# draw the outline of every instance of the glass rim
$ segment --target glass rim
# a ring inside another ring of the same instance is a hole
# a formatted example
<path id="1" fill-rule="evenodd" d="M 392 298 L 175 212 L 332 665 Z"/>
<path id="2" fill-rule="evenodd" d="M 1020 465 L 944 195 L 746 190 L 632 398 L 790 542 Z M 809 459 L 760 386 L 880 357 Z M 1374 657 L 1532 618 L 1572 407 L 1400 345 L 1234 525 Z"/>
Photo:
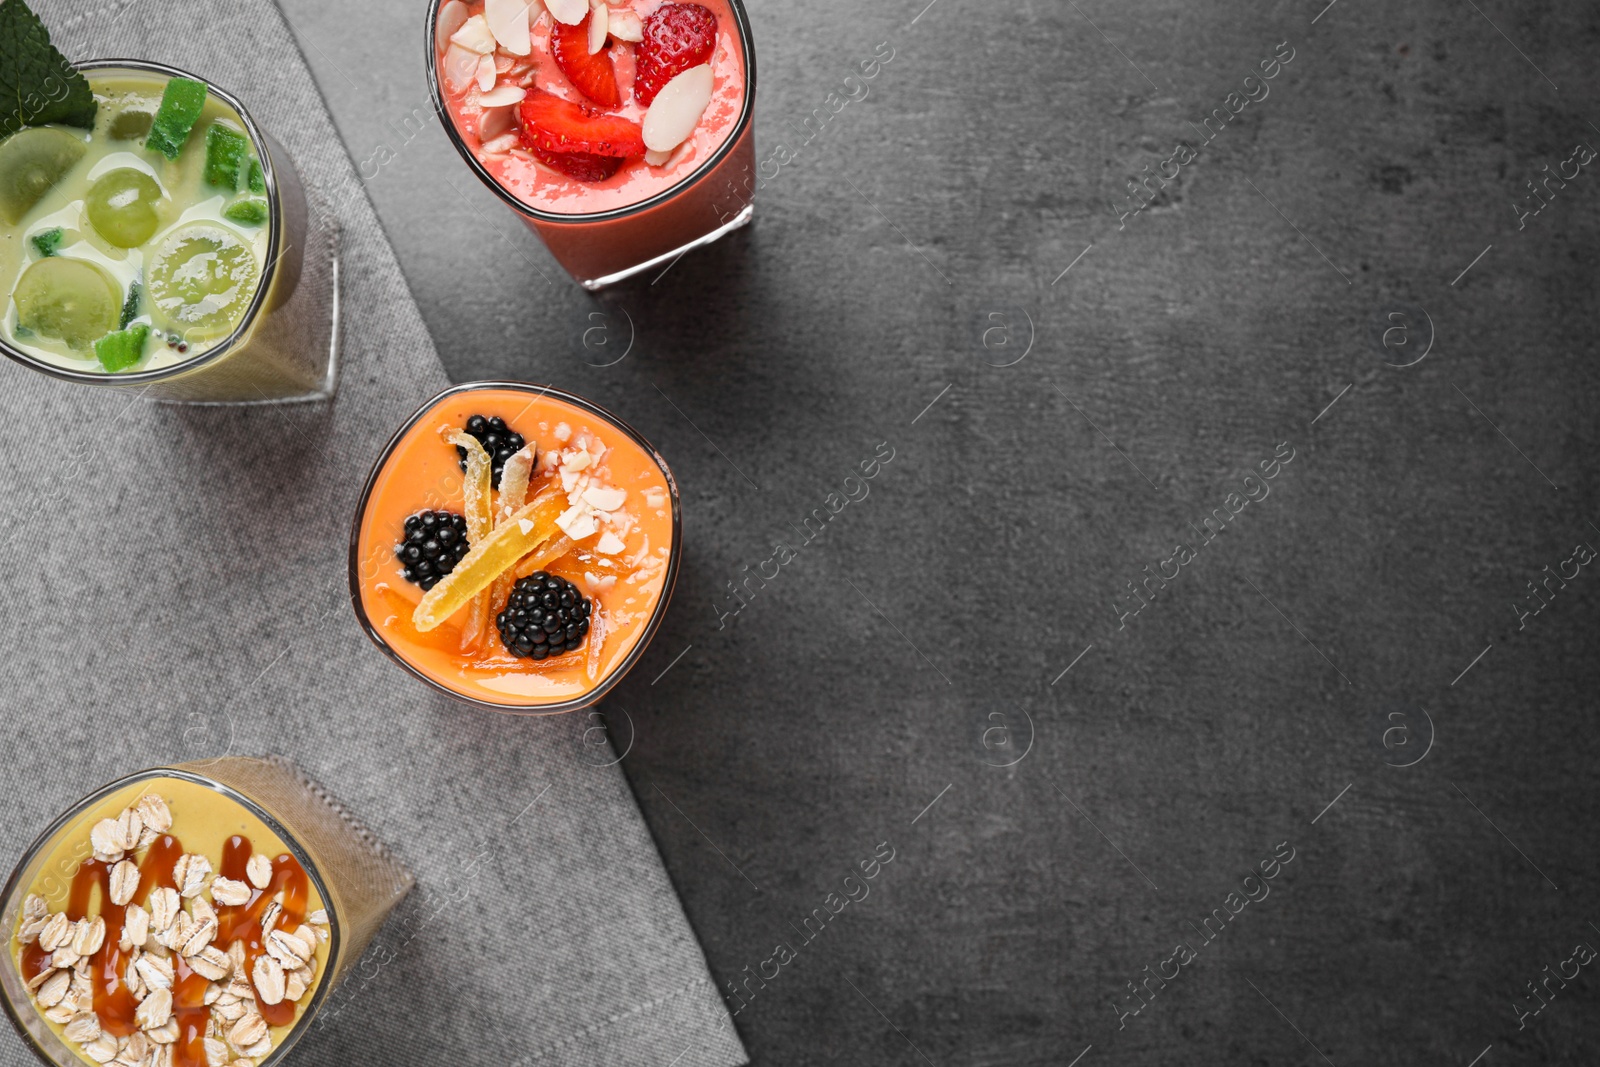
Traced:
<path id="1" fill-rule="evenodd" d="M 431 101 L 449 140 L 475 175 L 503 201 L 522 216 L 542 223 L 579 225 L 618 221 L 662 205 L 708 177 L 732 152 L 750 127 L 753 115 L 757 80 L 755 50 L 748 15 L 741 0 L 727 0 L 738 30 L 744 60 L 745 88 L 739 120 L 716 151 L 687 177 L 645 200 L 600 212 L 573 214 L 551 212 L 528 205 L 495 179 L 467 147 L 445 103 L 438 73 L 437 38 L 438 13 L 446 0 L 429 0 L 426 32 L 426 73 Z"/>
<path id="2" fill-rule="evenodd" d="M 14 898 L 24 871 L 71 821 L 90 806 L 117 791 L 144 780 L 159 777 L 176 778 L 206 787 L 240 804 L 277 835 L 302 866 L 320 896 L 329 915 L 328 958 L 319 972 L 317 987 L 284 1038 L 261 1063 L 260 1067 L 273 1067 L 302 1039 L 332 988 L 342 944 L 340 918 L 318 867 L 295 837 L 258 803 L 234 788 L 209 776 L 175 767 L 155 767 L 127 775 L 91 792 L 66 808 L 28 845 L 0 890 L 0 907 Z M 55 1065 L 19 1015 L 23 1005 L 13 1005 L 11 995 L 0 995 L 10 1021 L 32 1050 L 45 1062 Z M 7 948 L 6 966 L 16 969 L 9 952 L 15 931 L 2 931 Z M 52 1030 L 51 1034 L 79 1061 L 90 1062 Z"/>
<path id="3" fill-rule="evenodd" d="M 512 715 L 543 716 L 563 714 L 593 706 L 605 697 L 635 667 L 654 638 L 664 620 L 676 583 L 682 558 L 682 521 L 680 493 L 667 461 L 645 436 L 624 420 L 591 400 L 552 386 L 508 380 L 466 382 L 447 388 L 428 400 L 397 429 L 378 456 L 361 493 L 352 522 L 348 568 L 350 599 L 359 623 L 371 641 L 394 662 L 436 690 L 456 700 L 486 710 Z M 608 422 L 646 452 L 665 477 L 672 508 L 672 539 L 661 594 L 635 646 L 615 668 L 582 694 L 558 702 L 535 704 L 494 702 L 462 693 L 427 675 L 389 643 L 370 620 L 362 595 L 361 568 L 361 530 L 378 479 L 402 438 L 444 401 L 459 393 L 503 389 L 557 398 Z"/>
<path id="4" fill-rule="evenodd" d="M 193 358 L 164 367 L 129 373 L 81 370 L 63 367 L 18 349 L 0 335 L 0 353 L 25 366 L 61 380 L 101 386 L 125 386 L 152 383 L 191 373 L 215 362 L 233 350 L 261 313 L 277 269 L 283 236 L 282 206 L 276 171 L 265 135 L 239 100 L 207 79 L 172 66 L 151 61 L 113 58 L 78 62 L 72 66 L 81 72 L 121 69 L 203 82 L 209 92 L 229 106 L 240 119 L 259 154 L 265 181 L 270 227 L 266 259 L 254 297 L 235 329 L 213 347 Z"/>

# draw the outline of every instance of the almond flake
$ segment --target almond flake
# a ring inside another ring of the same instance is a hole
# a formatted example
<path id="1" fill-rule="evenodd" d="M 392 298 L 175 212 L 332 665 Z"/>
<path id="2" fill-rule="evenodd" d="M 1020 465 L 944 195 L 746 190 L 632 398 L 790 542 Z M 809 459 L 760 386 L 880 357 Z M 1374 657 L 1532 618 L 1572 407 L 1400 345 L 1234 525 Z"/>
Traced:
<path id="1" fill-rule="evenodd" d="M 475 15 L 468 18 L 459 30 L 450 37 L 451 43 L 481 55 L 490 55 L 495 51 L 496 41 L 484 15 Z"/>
<path id="2" fill-rule="evenodd" d="M 579 541 L 591 536 L 598 531 L 598 526 L 588 505 L 580 503 L 570 507 L 555 520 L 558 527 L 573 541 Z"/>
<path id="3" fill-rule="evenodd" d="M 480 58 L 476 71 L 476 82 L 480 91 L 486 93 L 494 88 L 498 72 L 493 55 L 486 55 Z"/>
<path id="4" fill-rule="evenodd" d="M 621 489 L 596 487 L 586 489 L 583 495 L 583 499 L 597 510 L 604 512 L 614 511 L 621 507 L 626 499 L 626 491 Z"/>
<path id="5" fill-rule="evenodd" d="M 453 43 L 445 50 L 444 67 L 446 81 L 451 89 L 458 92 L 463 91 L 475 80 L 481 54 Z"/>
<path id="6" fill-rule="evenodd" d="M 637 12 L 627 8 L 619 8 L 609 12 L 608 27 L 610 35 L 619 41 L 635 43 L 643 42 L 642 19 Z"/>
<path id="7" fill-rule="evenodd" d="M 460 0 L 447 0 L 440 8 L 439 18 L 436 28 L 436 45 L 441 48 L 445 47 L 453 35 L 460 30 L 470 16 L 470 9 Z"/>
<path id="8" fill-rule="evenodd" d="M 526 90 L 518 86 L 512 85 L 503 85 L 481 95 L 479 99 L 480 106 L 486 109 L 505 107 L 518 103 L 526 97 Z"/>
<path id="9" fill-rule="evenodd" d="M 654 150 L 647 151 L 644 157 L 647 164 L 653 167 L 664 167 L 672 158 L 674 154 L 674 150 L 669 149 L 660 151 Z"/>
<path id="10" fill-rule="evenodd" d="M 71 972 L 63 970 L 57 970 L 50 977 L 39 989 L 36 995 L 36 999 L 40 1006 L 47 1008 L 52 1007 L 60 1003 L 67 993 L 71 983 L 72 976 Z"/>
<path id="11" fill-rule="evenodd" d="M 560 443 L 564 444 L 569 441 L 572 435 L 571 427 L 566 422 L 559 422 L 552 433 Z"/>
<path id="12" fill-rule="evenodd" d="M 592 55 L 597 54 L 604 46 L 607 40 L 609 25 L 609 8 L 605 0 L 590 0 L 590 21 L 588 33 L 588 53 Z"/>
<path id="13" fill-rule="evenodd" d="M 172 995 L 170 989 L 153 989 L 138 1006 L 135 1012 L 135 1020 L 140 1028 L 148 1032 L 158 1030 L 172 1020 Z M 153 1040 L 161 1041 L 161 1037 L 154 1033 L 150 1033 Z M 171 1040 L 177 1039 L 175 1034 Z"/>
<path id="14" fill-rule="evenodd" d="M 555 20 L 566 25 L 578 25 L 589 12 L 588 0 L 545 0 L 545 6 Z"/>
<path id="15" fill-rule="evenodd" d="M 702 64 L 683 72 L 672 79 L 660 90 L 645 116 L 642 126 L 643 139 L 648 149 L 663 151 L 675 148 L 692 134 L 711 99 L 714 86 L 714 77 L 710 64 Z"/>
<path id="16" fill-rule="evenodd" d="M 75 925 L 69 921 L 64 913 L 53 914 L 38 936 L 39 947 L 49 953 L 70 941 Z"/>
<path id="17" fill-rule="evenodd" d="M 252 855 L 246 865 L 246 875 L 251 885 L 258 889 L 266 889 L 270 882 L 273 872 L 272 863 L 267 856 L 258 853 Z"/>
<path id="18" fill-rule="evenodd" d="M 270 1006 L 280 1003 L 283 999 L 286 989 L 286 981 L 283 969 L 278 960 L 269 955 L 258 957 L 254 966 L 252 975 L 255 991 L 263 1003 Z"/>
<path id="19" fill-rule="evenodd" d="M 527 0 L 486 0 L 484 8 L 484 18 L 493 38 L 508 52 L 516 56 L 525 56 L 531 53 L 530 10 Z"/>
<path id="20" fill-rule="evenodd" d="M 624 541 L 608 530 L 600 538 L 595 547 L 598 552 L 605 555 L 616 555 L 625 550 L 626 546 Z"/>
<path id="21" fill-rule="evenodd" d="M 667 495 L 661 491 L 653 489 L 646 492 L 645 499 L 647 506 L 653 508 L 662 508 L 667 502 Z"/>
<path id="22" fill-rule="evenodd" d="M 247 883 L 219 876 L 212 884 L 211 893 L 214 903 L 226 906 L 239 906 L 247 903 L 253 894 L 251 888 Z"/>

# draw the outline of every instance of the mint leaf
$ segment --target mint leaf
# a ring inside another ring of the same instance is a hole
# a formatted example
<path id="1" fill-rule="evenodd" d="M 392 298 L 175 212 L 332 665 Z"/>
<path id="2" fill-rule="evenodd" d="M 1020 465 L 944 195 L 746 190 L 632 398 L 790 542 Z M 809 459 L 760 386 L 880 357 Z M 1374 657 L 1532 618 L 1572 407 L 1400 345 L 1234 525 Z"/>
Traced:
<path id="1" fill-rule="evenodd" d="M 88 83 L 64 55 L 51 45 L 48 32 L 42 21 L 20 0 L 0 0 L 0 139 L 24 127 L 55 123 L 88 129 L 92 127 L 98 106 Z"/>

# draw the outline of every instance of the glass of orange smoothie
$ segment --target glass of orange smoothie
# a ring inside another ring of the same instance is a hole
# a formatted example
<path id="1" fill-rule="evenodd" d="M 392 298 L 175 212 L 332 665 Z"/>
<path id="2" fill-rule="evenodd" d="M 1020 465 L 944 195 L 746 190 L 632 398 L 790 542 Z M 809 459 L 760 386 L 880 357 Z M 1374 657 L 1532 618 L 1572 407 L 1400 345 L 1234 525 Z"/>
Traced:
<path id="1" fill-rule="evenodd" d="M 430 90 L 448 135 L 473 171 L 540 236 L 563 267 L 585 287 L 593 290 L 661 265 L 746 224 L 753 215 L 755 62 L 749 20 L 740 0 L 470 0 L 433 0 L 428 13 L 426 42 Z"/>
<path id="2" fill-rule="evenodd" d="M 597 703 L 638 661 L 664 617 L 679 567 L 681 526 L 678 491 L 666 462 L 640 433 L 590 401 L 553 388 L 511 381 L 459 385 L 430 400 L 396 433 L 374 466 L 353 525 L 350 555 L 350 594 L 360 622 L 377 646 L 417 677 L 454 697 L 487 709 L 524 714 L 555 714 Z"/>
<path id="3" fill-rule="evenodd" d="M 412 886 L 412 876 L 364 833 L 316 785 L 282 760 L 230 757 L 145 771 L 108 785 L 76 804 L 40 835 L 11 874 L 0 900 L 8 956 L 0 966 L 0 997 L 15 1025 L 44 1061 L 59 1065 L 118 1063 L 253 1067 L 279 1062 L 301 1037 L 329 992 L 360 956 L 387 914 Z"/>

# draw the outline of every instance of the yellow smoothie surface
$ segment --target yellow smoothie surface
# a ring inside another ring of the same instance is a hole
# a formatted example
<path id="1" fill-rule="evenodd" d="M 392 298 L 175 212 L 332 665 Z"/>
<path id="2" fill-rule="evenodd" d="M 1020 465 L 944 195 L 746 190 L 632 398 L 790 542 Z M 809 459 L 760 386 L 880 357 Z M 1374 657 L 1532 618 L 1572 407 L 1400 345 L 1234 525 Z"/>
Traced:
<path id="1" fill-rule="evenodd" d="M 138 780 L 86 807 L 48 842 L 10 942 L 11 956 L 50 1027 L 88 1063 L 161 1061 L 169 1048 L 173 1067 L 257 1064 L 282 1042 L 314 998 L 328 961 L 330 921 L 315 885 L 285 842 L 250 809 L 226 794 L 186 778 L 159 776 Z"/>

